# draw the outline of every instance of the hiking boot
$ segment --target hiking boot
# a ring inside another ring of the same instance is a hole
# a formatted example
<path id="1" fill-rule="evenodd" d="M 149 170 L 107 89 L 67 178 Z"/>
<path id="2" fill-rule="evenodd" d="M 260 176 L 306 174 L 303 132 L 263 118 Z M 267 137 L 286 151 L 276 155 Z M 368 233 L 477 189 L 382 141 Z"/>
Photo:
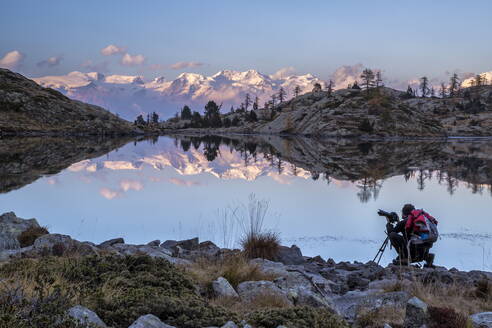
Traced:
<path id="1" fill-rule="evenodd" d="M 425 259 L 425 262 L 424 267 L 428 268 L 432 268 L 434 267 L 433 262 L 434 262 L 435 254 L 429 252 Z"/>

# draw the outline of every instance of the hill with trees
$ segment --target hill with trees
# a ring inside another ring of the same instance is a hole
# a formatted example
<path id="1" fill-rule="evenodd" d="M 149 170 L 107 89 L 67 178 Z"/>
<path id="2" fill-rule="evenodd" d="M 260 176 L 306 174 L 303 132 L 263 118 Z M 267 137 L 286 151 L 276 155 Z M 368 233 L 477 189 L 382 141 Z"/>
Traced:
<path id="1" fill-rule="evenodd" d="M 456 74 L 451 77 L 448 85 L 442 83 L 439 91 L 430 85 L 428 77 L 422 77 L 417 88 L 408 87 L 406 92 L 385 87 L 381 73 L 366 68 L 361 75 L 360 80 L 347 88 L 333 91 L 333 81 L 328 82 L 325 89 L 317 82 L 310 93 L 300 94 L 298 87 L 293 90 L 294 98 L 286 99 L 283 88 L 260 108 L 257 103 L 249 110 L 251 97 L 248 93 L 240 107 L 221 114 L 212 121 L 210 115 L 202 115 L 198 112 L 193 112 L 190 118 L 191 108 L 184 106 L 182 113 L 162 124 L 165 130 L 184 130 L 192 132 L 283 134 L 346 137 L 428 137 L 451 136 L 492 136 L 492 85 L 487 85 L 487 79 L 479 76 L 470 87 L 462 88 Z M 207 106 L 213 103 L 213 108 L 221 108 L 211 100 Z"/>

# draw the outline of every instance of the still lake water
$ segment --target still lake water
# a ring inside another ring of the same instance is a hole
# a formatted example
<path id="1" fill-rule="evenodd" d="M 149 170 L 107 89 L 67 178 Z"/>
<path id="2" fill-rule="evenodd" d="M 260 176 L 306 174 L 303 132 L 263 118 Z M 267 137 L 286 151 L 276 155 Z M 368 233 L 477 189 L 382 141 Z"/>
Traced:
<path id="1" fill-rule="evenodd" d="M 75 140 L 0 139 L 0 178 L 0 212 L 13 211 L 22 218 L 34 217 L 53 232 L 68 234 L 77 239 L 98 242 L 120 236 L 130 243 L 146 243 L 152 240 L 183 239 L 197 236 L 202 240 L 211 240 L 222 246 L 237 246 L 239 232 L 234 220 L 224 223 L 224 212 L 247 203 L 250 193 L 270 202 L 265 226 L 280 233 L 283 244 L 299 246 L 305 255 L 341 260 L 365 262 L 372 259 L 384 239 L 385 219 L 377 215 L 378 208 L 399 212 L 403 204 L 410 202 L 418 208 L 423 208 L 439 219 L 441 238 L 435 245 L 436 264 L 468 270 L 492 270 L 492 140 L 362 142 L 345 140 L 284 139 L 277 137 L 204 138 L 177 136 L 138 141 L 121 141 L 104 149 L 102 141 L 84 141 L 82 146 Z M 387 249 L 382 261 L 385 265 L 395 256 L 394 250 Z"/>

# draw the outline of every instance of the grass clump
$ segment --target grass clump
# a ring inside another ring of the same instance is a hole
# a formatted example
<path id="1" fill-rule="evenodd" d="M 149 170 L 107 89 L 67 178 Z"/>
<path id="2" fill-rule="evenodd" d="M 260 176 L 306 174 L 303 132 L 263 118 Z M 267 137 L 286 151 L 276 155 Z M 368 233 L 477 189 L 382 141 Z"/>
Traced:
<path id="1" fill-rule="evenodd" d="M 355 323 L 355 327 L 372 328 L 377 328 L 382 327 L 386 323 L 390 324 L 393 327 L 399 327 L 403 326 L 405 315 L 405 310 L 406 309 L 392 306 L 385 306 L 372 309 L 362 309 L 357 313 L 357 317 Z"/>
<path id="2" fill-rule="evenodd" d="M 181 271 L 163 259 L 155 259 L 145 256 L 130 256 L 126 257 L 89 257 L 71 258 L 57 257 L 43 258 L 42 261 L 33 259 L 24 259 L 12 262 L 0 267 L 0 277 L 8 281 L 2 289 L 7 290 L 18 283 L 24 292 L 23 299 L 33 303 L 36 299 L 36 291 L 41 287 L 49 294 L 57 290 L 64 295 L 68 295 L 66 301 L 59 305 L 58 310 L 64 312 L 71 306 L 80 304 L 96 312 L 107 325 L 116 328 L 126 328 L 140 316 L 152 313 L 168 324 L 188 328 L 202 326 L 220 326 L 229 320 L 236 320 L 235 314 L 220 307 L 209 304 L 201 297 L 196 294 L 194 284 Z"/>
<path id="3" fill-rule="evenodd" d="M 261 310 L 251 313 L 246 320 L 255 327 L 260 328 L 275 328 L 281 325 L 291 328 L 302 328 L 306 327 L 319 328 L 348 328 L 347 323 L 335 314 L 326 309 L 306 307 L 291 307 L 293 308 Z"/>
<path id="4" fill-rule="evenodd" d="M 265 216 L 268 211 L 269 203 L 265 200 L 260 200 L 256 199 L 255 194 L 250 195 L 248 205 L 243 207 L 243 211 L 238 216 L 235 214 L 242 230 L 242 235 L 240 243 L 244 253 L 247 258 L 260 258 L 274 260 L 278 253 L 280 246 L 280 239 L 278 233 L 265 230 L 264 225 Z"/>
<path id="5" fill-rule="evenodd" d="M 217 279 L 219 277 L 223 277 L 228 280 L 231 285 L 235 288 L 242 282 L 247 281 L 255 281 L 266 280 L 271 281 L 277 277 L 275 275 L 263 273 L 258 265 L 252 263 L 242 254 L 232 254 L 224 257 L 215 259 L 201 258 L 194 262 L 191 266 L 186 268 L 195 280 L 203 287 L 210 288 L 213 280 Z"/>
<path id="6" fill-rule="evenodd" d="M 32 226 L 31 227 L 24 231 L 20 233 L 17 239 L 20 243 L 20 247 L 25 247 L 32 246 L 37 238 L 50 233 L 46 227 Z"/>

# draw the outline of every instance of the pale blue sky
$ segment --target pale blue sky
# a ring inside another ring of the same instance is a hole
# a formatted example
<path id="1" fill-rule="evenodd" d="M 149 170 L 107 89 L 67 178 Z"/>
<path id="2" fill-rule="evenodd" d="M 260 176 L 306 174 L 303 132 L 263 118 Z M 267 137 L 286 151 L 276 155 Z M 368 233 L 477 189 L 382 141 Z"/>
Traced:
<path id="1" fill-rule="evenodd" d="M 252 68 L 270 74 L 284 67 L 292 66 L 300 73 L 312 73 L 326 79 L 338 66 L 362 63 L 367 67 L 382 68 L 390 78 L 407 79 L 424 75 L 440 78 L 446 71 L 477 72 L 492 70 L 491 14 L 492 1 L 300 1 L 192 1 L 97 1 L 93 0 L 77 1 L 2 0 L 0 6 L 0 58 L 14 49 L 25 55 L 24 60 L 14 69 L 30 76 L 67 73 L 74 70 L 89 71 L 80 65 L 90 59 L 93 66 L 107 62 L 107 71 L 117 74 L 142 74 L 148 77 L 162 75 L 171 78 L 184 71 L 212 74 L 222 69 L 246 70 Z M 130 55 L 144 55 L 145 63 L 127 68 L 119 63 L 122 55 L 103 56 L 100 51 L 110 43 L 125 48 Z M 201 66 L 174 70 L 168 66 L 180 61 L 205 63 Z M 63 58 L 58 65 L 35 65 L 52 56 Z"/>

